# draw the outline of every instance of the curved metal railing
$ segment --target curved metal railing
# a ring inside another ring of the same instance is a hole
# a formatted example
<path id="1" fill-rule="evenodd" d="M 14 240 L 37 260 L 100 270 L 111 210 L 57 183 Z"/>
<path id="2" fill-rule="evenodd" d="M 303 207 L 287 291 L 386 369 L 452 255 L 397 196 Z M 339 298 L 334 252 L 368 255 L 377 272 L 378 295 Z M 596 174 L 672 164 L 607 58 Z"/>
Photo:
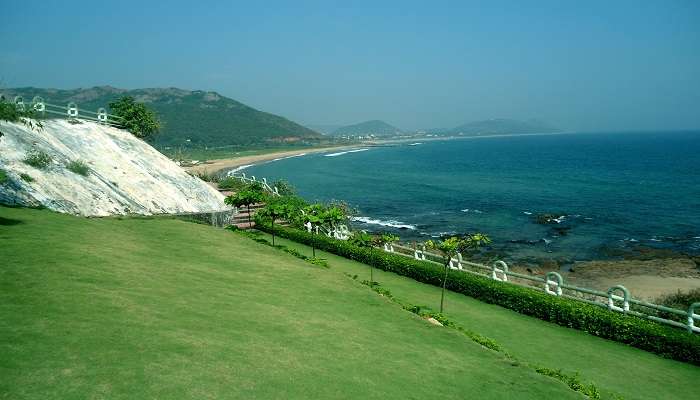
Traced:
<path id="1" fill-rule="evenodd" d="M 665 324 L 685 329 L 690 333 L 700 333 L 700 303 L 694 303 L 685 311 L 656 304 L 633 298 L 628 289 L 621 285 L 615 285 L 604 292 L 565 283 L 563 277 L 557 272 L 547 272 L 544 277 L 533 276 L 510 271 L 507 264 L 503 261 L 495 261 L 491 266 L 464 260 L 459 252 L 456 258 L 449 259 L 449 268 L 463 272 L 486 277 L 505 284 L 514 284 L 539 290 L 551 295 L 584 302 L 605 308 L 613 312 L 619 312 L 633 315 Z M 425 246 L 411 248 L 396 243 L 391 246 L 384 246 L 383 250 L 411 258 L 444 266 L 442 256 L 426 251 Z M 685 322 L 662 317 L 663 313 L 677 316 L 679 320 L 685 319 Z M 508 277 L 517 278 L 531 283 L 526 284 L 508 279 Z M 644 312 L 644 309 L 654 310 L 654 313 Z"/>
<path id="2" fill-rule="evenodd" d="M 79 109 L 78 105 L 74 102 L 70 102 L 64 106 L 54 104 L 46 102 L 41 96 L 35 96 L 30 103 L 25 103 L 23 96 L 15 96 L 13 100 L 16 108 L 21 111 L 25 111 L 30 109 L 43 116 L 47 114 L 64 117 L 70 119 L 81 119 L 93 121 L 102 124 L 117 127 L 123 127 L 123 119 L 115 115 L 107 113 L 107 110 L 103 107 L 99 108 L 97 112 Z M 0 94 L 0 98 L 5 99 L 5 97 Z"/>

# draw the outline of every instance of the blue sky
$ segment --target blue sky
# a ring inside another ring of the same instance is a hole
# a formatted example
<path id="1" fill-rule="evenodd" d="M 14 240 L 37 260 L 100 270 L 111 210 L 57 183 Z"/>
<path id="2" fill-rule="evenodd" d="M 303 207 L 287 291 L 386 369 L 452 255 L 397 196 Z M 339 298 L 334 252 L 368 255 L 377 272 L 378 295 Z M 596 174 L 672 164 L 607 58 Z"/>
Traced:
<path id="1" fill-rule="evenodd" d="M 7 87 L 26 86 L 73 88 L 108 84 L 128 88 L 172 86 L 191 89 L 213 90 L 258 108 L 307 124 L 343 124 L 378 118 L 408 129 L 454 126 L 467 121 L 491 118 L 541 119 L 569 130 L 700 129 L 700 0 L 574 1 L 342 2 L 342 7 L 326 1 L 310 2 L 149 2 L 38 2 L 0 0 L 0 83 Z"/>

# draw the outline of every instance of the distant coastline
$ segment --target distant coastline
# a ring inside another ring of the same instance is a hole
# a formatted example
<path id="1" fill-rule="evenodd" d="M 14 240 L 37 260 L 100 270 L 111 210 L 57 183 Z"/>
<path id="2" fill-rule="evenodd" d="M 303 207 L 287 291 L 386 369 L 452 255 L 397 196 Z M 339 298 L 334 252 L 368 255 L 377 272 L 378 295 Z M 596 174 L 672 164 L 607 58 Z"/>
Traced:
<path id="1" fill-rule="evenodd" d="M 430 136 L 403 138 L 385 139 L 381 139 L 352 144 L 326 147 L 313 147 L 306 149 L 302 149 L 278 151 L 273 151 L 268 153 L 245 156 L 206 160 L 198 165 L 183 167 L 186 171 L 193 173 L 203 173 L 201 172 L 214 173 L 227 169 L 258 164 L 262 162 L 307 154 L 312 154 L 345 150 L 369 146 L 382 146 L 420 141 L 422 142 L 431 141 L 442 141 L 466 139 L 479 139 L 509 137 L 563 135 L 575 133 L 576 132 L 556 132 L 554 133 L 503 134 L 492 134 L 469 136 Z"/>

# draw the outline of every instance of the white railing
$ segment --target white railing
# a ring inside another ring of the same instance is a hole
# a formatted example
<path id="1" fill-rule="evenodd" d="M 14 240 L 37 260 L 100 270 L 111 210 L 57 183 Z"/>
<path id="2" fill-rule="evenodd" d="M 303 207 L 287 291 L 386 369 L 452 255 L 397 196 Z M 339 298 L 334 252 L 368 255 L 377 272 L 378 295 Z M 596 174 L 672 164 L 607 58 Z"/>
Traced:
<path id="1" fill-rule="evenodd" d="M 280 196 L 279 192 L 277 187 L 273 187 L 269 185 L 266 178 L 262 178 L 260 181 L 255 176 L 247 177 L 245 173 L 240 173 L 233 171 L 229 171 L 225 176 L 235 178 L 247 183 L 259 183 L 263 188 L 274 196 Z"/>
<path id="2" fill-rule="evenodd" d="M 598 290 L 580 287 L 565 283 L 563 277 L 556 271 L 547 272 L 544 277 L 532 276 L 510 271 L 506 262 L 499 260 L 489 266 L 464 260 L 459 252 L 456 257 L 450 259 L 448 265 L 450 269 L 486 277 L 505 284 L 514 284 L 542 291 L 553 296 L 561 297 L 596 305 L 611 311 L 633 315 L 665 324 L 685 329 L 690 333 L 700 333 L 700 302 L 694 303 L 685 311 L 656 304 L 633 298 L 628 289 L 621 285 L 615 285 L 604 292 Z M 413 248 L 394 243 L 378 248 L 384 251 L 444 266 L 442 256 L 427 251 L 424 245 Z M 344 224 L 330 229 L 324 227 L 307 223 L 305 227 L 307 231 L 346 241 L 352 234 Z M 270 186 L 265 178 L 258 180 L 255 176 L 247 177 L 245 173 L 230 171 L 227 176 L 234 177 L 250 183 L 256 182 L 261 183 L 264 188 L 275 195 L 279 196 L 278 189 Z M 686 321 L 681 322 L 659 316 L 664 313 L 674 315 Z M 644 309 L 653 310 L 653 313 L 644 312 Z M 508 277 L 520 279 L 514 281 Z"/>
<path id="3" fill-rule="evenodd" d="M 450 259 L 448 265 L 450 269 L 481 276 L 506 284 L 515 284 L 542 291 L 550 295 L 584 302 L 605 308 L 611 311 L 633 315 L 665 324 L 685 329 L 690 333 L 700 333 L 700 302 L 691 304 L 687 311 L 672 308 L 632 298 L 630 292 L 623 285 L 617 285 L 610 288 L 605 292 L 576 286 L 565 283 L 563 277 L 557 272 L 548 272 L 544 277 L 532 276 L 510 271 L 507 264 L 503 261 L 496 261 L 489 266 L 464 260 L 459 252 L 456 257 Z M 425 246 L 412 248 L 397 244 L 382 247 L 382 250 L 407 257 L 440 265 L 444 265 L 442 256 L 426 251 Z M 681 319 L 685 319 L 685 323 L 658 316 L 664 313 L 675 315 Z M 654 310 L 655 313 L 644 312 L 644 309 Z M 522 281 L 513 280 L 508 277 L 515 278 Z M 526 280 L 529 284 L 522 282 Z"/>
<path id="4" fill-rule="evenodd" d="M 70 102 L 65 106 L 57 105 L 45 102 L 43 98 L 36 96 L 32 99 L 31 103 L 26 104 L 21 96 L 15 96 L 13 101 L 17 109 L 21 111 L 31 110 L 43 116 L 49 114 L 64 117 L 70 119 L 81 119 L 93 121 L 102 124 L 117 127 L 121 127 L 123 124 L 122 118 L 112 114 L 107 113 L 106 108 L 99 108 L 96 112 L 85 110 L 81 110 L 76 103 Z M 4 99 L 4 96 L 0 95 L 0 98 Z"/>

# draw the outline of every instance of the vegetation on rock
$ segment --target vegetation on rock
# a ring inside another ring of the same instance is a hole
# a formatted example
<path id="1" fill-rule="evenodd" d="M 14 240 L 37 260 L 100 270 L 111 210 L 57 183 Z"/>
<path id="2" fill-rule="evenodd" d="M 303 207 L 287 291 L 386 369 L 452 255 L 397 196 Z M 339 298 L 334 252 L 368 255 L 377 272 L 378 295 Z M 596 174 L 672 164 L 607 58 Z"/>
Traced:
<path id="1" fill-rule="evenodd" d="M 120 121 L 124 128 L 132 133 L 137 137 L 144 139 L 148 139 L 160 130 L 161 124 L 156 113 L 141 103 L 136 102 L 134 98 L 130 96 L 124 96 L 115 101 L 108 103 L 113 114 L 121 118 Z"/>
<path id="2" fill-rule="evenodd" d="M 80 160 L 76 160 L 69 162 L 66 166 L 66 168 L 70 171 L 83 176 L 87 176 L 88 175 L 90 170 L 87 164 L 84 162 Z"/>
<path id="3" fill-rule="evenodd" d="M 23 160 L 26 164 L 38 169 L 45 169 L 49 166 L 52 161 L 52 157 L 47 153 L 43 151 L 39 150 L 34 150 L 28 153 L 27 157 Z"/>

